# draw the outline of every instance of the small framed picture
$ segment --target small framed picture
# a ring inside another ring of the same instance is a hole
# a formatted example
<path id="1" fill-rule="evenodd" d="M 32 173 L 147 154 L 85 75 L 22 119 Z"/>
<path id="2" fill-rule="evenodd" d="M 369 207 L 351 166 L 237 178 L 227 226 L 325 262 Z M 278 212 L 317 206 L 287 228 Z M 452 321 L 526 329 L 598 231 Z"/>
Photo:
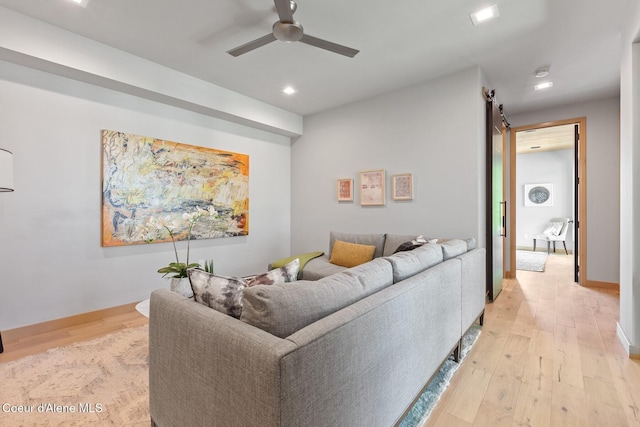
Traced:
<path id="1" fill-rule="evenodd" d="M 337 200 L 340 202 L 353 201 L 353 178 L 342 178 L 337 180 Z"/>
<path id="2" fill-rule="evenodd" d="M 412 184 L 413 178 L 411 173 L 404 174 L 398 174 L 392 176 L 392 188 L 393 192 L 392 194 L 393 200 L 413 200 L 413 188 Z"/>
<path id="3" fill-rule="evenodd" d="M 381 169 L 381 170 L 360 171 L 360 200 L 362 206 L 380 206 L 385 205 L 385 171 Z"/>

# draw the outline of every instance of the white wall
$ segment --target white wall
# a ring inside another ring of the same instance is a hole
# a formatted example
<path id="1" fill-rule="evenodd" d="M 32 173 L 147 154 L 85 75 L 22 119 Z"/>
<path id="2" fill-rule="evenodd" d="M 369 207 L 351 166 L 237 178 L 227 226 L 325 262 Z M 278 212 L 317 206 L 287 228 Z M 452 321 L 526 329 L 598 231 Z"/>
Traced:
<path id="1" fill-rule="evenodd" d="M 630 2 L 627 18 L 622 34 L 621 89 L 620 107 L 621 111 L 620 127 L 621 131 L 620 144 L 620 197 L 621 201 L 620 218 L 620 318 L 618 326 L 618 335 L 626 350 L 631 354 L 640 355 L 640 42 L 640 2 Z"/>
<path id="2" fill-rule="evenodd" d="M 508 117 L 512 126 L 516 127 L 558 120 L 586 117 L 587 151 L 586 157 L 587 165 L 587 280 L 612 283 L 620 283 L 619 264 L 610 261 L 619 259 L 620 251 L 619 245 L 620 237 L 620 182 L 619 178 L 620 164 L 620 105 L 618 97 L 595 101 L 573 104 Z M 518 226 L 518 234 L 522 234 Z"/>
<path id="3" fill-rule="evenodd" d="M 292 249 L 294 253 L 316 250 L 328 251 L 330 230 L 352 232 L 424 234 L 428 236 L 475 237 L 484 247 L 484 104 L 481 93 L 483 78 L 478 68 L 472 68 L 442 78 L 306 117 L 304 125 L 305 133 L 292 144 Z M 359 202 L 359 170 L 385 169 L 386 173 L 386 206 L 362 207 Z M 391 175 L 399 173 L 413 173 L 415 200 L 399 202 L 391 200 Z M 337 178 L 354 178 L 355 202 L 336 202 L 336 182 Z"/>
<path id="4" fill-rule="evenodd" d="M 533 244 L 532 235 L 541 233 L 549 219 L 556 217 L 574 217 L 573 190 L 573 150 L 557 150 L 553 151 L 521 154 L 516 155 L 516 210 L 517 226 L 516 247 L 532 248 Z M 524 207 L 524 184 L 549 183 L 553 184 L 553 205 L 540 207 Z M 567 235 L 566 246 L 570 252 L 573 248 L 573 235 L 571 224 Z M 546 242 L 540 241 L 538 247 L 546 250 Z M 557 249 L 564 253 L 562 243 L 556 244 Z"/>
<path id="5" fill-rule="evenodd" d="M 290 139 L 195 113 L 0 61 L 0 146 L 14 152 L 15 192 L 0 194 L 0 315 L 0 329 L 8 329 L 145 299 L 151 291 L 169 285 L 156 271 L 174 259 L 171 243 L 101 248 L 101 129 L 110 129 L 186 143 L 244 153 L 250 155 L 250 236 L 191 242 L 191 260 L 213 258 L 219 274 L 242 275 L 265 271 L 269 261 L 290 254 Z M 187 242 L 179 242 L 179 248 L 185 249 Z"/>

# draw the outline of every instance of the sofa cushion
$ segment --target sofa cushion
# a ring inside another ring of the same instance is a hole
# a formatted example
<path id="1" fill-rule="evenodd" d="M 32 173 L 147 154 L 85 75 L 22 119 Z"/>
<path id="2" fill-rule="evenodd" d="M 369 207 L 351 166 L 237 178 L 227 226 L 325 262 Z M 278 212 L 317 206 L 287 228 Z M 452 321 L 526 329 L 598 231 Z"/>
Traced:
<path id="1" fill-rule="evenodd" d="M 300 258 L 295 258 L 295 259 L 286 264 L 281 267 L 270 270 L 266 273 L 255 276 L 248 280 L 246 280 L 247 287 L 255 286 L 260 284 L 271 285 L 278 283 L 297 281 L 300 264 Z"/>
<path id="2" fill-rule="evenodd" d="M 345 242 L 340 240 L 336 240 L 333 245 L 329 262 L 333 264 L 349 268 L 360 265 L 372 260 L 376 248 L 372 245 L 367 245 Z"/>
<path id="3" fill-rule="evenodd" d="M 385 234 L 360 234 L 336 232 L 332 231 L 330 233 L 330 242 L 329 247 L 331 251 L 333 248 L 335 241 L 338 240 L 345 242 L 367 245 L 372 245 L 376 247 L 374 254 L 374 258 L 382 256 L 385 242 Z M 331 252 L 330 252 L 329 256 L 331 259 Z"/>
<path id="4" fill-rule="evenodd" d="M 428 243 L 411 251 L 407 251 L 399 252 L 385 258 L 392 264 L 393 274 L 393 282 L 397 283 L 405 279 L 429 268 L 443 261 L 443 251 L 439 245 Z"/>
<path id="5" fill-rule="evenodd" d="M 463 240 L 457 239 L 450 239 L 446 240 L 440 241 L 438 243 L 441 247 L 443 252 L 444 260 L 448 260 L 449 259 L 460 255 L 466 252 L 468 247 L 467 242 Z"/>
<path id="6" fill-rule="evenodd" d="M 243 297 L 242 292 L 246 286 L 246 282 L 242 279 L 231 277 L 217 276 L 200 269 L 189 269 L 187 271 L 194 295 L 196 301 L 216 310 L 234 317 L 239 318 L 241 314 L 243 305 L 242 301 Z"/>
<path id="7" fill-rule="evenodd" d="M 268 286 L 257 286 L 244 289 L 242 315 L 240 320 L 282 338 L 286 337 L 298 330 L 371 294 L 393 283 L 393 278 L 391 264 L 384 259 L 375 259 L 367 263 L 324 278 L 317 281 L 302 280 L 294 283 L 285 283 Z"/>
<path id="8" fill-rule="evenodd" d="M 400 246 L 405 243 L 414 240 L 418 237 L 418 234 L 404 235 L 406 234 L 387 234 L 385 238 L 385 242 L 383 252 L 383 256 L 387 257 L 395 253 Z"/>
<path id="9" fill-rule="evenodd" d="M 301 272 L 301 279 L 313 281 L 314 280 L 318 280 L 333 274 L 341 272 L 346 270 L 347 268 L 330 263 L 327 255 L 323 255 L 323 256 L 310 260 Z"/>

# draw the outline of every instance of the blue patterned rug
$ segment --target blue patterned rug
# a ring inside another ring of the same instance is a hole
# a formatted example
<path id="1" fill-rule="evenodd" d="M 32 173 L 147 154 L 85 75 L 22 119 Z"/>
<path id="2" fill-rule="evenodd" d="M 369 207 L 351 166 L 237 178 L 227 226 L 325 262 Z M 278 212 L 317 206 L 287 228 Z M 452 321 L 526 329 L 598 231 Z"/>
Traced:
<path id="1" fill-rule="evenodd" d="M 469 351 L 475 343 L 480 334 L 481 327 L 475 323 L 464 336 L 462 342 L 462 346 L 459 363 L 455 362 L 452 355 L 447 360 L 429 384 L 427 388 L 419 398 L 407 415 L 398 426 L 400 427 L 418 427 L 424 424 L 434 409 L 442 394 L 447 388 L 454 373 L 455 373 Z"/>

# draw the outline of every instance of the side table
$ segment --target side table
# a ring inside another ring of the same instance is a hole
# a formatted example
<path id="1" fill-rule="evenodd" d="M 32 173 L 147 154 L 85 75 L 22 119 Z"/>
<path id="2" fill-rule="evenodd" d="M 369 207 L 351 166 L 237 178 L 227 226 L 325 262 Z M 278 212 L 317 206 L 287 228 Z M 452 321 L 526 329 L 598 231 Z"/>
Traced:
<path id="1" fill-rule="evenodd" d="M 141 314 L 146 317 L 149 318 L 150 304 L 150 299 L 147 299 L 142 301 L 135 306 L 136 310 Z"/>

